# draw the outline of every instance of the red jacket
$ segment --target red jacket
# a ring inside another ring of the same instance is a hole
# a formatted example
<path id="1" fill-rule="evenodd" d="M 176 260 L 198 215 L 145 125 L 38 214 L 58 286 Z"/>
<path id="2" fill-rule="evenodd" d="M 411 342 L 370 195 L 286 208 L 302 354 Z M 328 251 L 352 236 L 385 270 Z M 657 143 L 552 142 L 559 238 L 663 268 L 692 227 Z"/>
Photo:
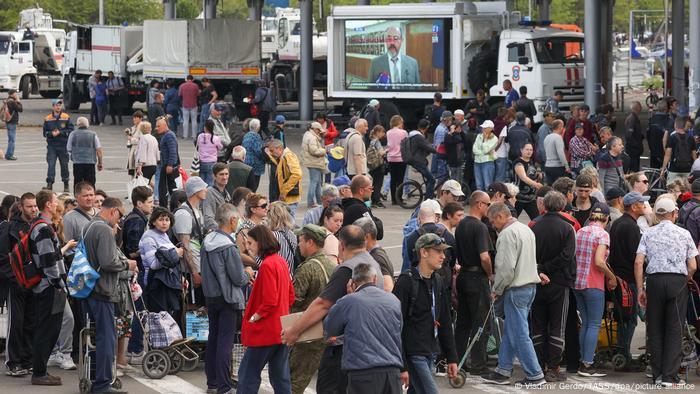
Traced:
<path id="1" fill-rule="evenodd" d="M 330 145 L 334 143 L 334 139 L 339 136 L 339 133 L 334 124 L 331 120 L 327 120 L 326 122 L 327 124 L 327 128 L 325 136 L 325 142 L 324 140 L 325 145 Z"/>
<path id="2" fill-rule="evenodd" d="M 269 346 L 281 344 L 281 333 L 282 329 L 280 317 L 289 314 L 289 310 L 295 299 L 295 294 L 287 263 L 280 255 L 274 254 L 268 256 L 263 260 L 254 283 L 251 295 L 246 308 L 241 330 L 242 344 L 247 347 Z M 262 318 L 254 323 L 250 323 L 250 318 L 256 313 Z"/>

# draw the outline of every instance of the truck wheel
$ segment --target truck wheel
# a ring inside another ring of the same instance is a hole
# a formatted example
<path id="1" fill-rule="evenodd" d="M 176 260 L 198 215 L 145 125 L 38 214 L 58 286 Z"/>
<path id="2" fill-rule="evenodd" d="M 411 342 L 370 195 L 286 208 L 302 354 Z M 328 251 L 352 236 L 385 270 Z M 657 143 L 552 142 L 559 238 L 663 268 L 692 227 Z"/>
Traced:
<path id="1" fill-rule="evenodd" d="M 497 76 L 498 58 L 496 52 L 491 50 L 483 50 L 476 54 L 470 63 L 467 74 L 467 80 L 472 93 L 474 93 L 479 89 L 483 89 L 487 94 L 489 88 L 497 83 Z"/>
<path id="2" fill-rule="evenodd" d="M 290 96 L 287 85 L 287 80 L 284 74 L 280 73 L 276 74 L 274 78 L 277 91 L 277 96 L 280 101 L 285 102 L 290 101 L 288 96 Z"/>
<path id="3" fill-rule="evenodd" d="M 74 84 L 70 79 L 70 77 L 66 76 L 63 83 L 63 99 L 65 108 L 69 110 L 75 110 L 79 109 L 80 103 L 79 96 Z"/>
<path id="4" fill-rule="evenodd" d="M 42 98 L 53 99 L 57 98 L 60 96 L 61 92 L 59 91 L 39 91 L 39 95 L 40 94 Z"/>
<path id="5" fill-rule="evenodd" d="M 20 90 L 22 95 L 21 98 L 24 99 L 28 99 L 30 95 L 31 89 L 31 78 L 26 75 L 21 78 L 20 83 Z"/>

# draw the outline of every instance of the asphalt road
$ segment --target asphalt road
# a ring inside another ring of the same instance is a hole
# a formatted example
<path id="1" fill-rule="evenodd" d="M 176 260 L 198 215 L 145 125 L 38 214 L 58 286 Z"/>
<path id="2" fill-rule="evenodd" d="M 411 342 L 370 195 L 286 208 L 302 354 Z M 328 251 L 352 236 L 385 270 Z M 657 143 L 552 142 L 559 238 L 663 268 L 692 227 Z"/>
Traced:
<path id="1" fill-rule="evenodd" d="M 50 110 L 50 100 L 32 99 L 23 101 L 25 107 L 17 137 L 16 162 L 0 161 L 0 198 L 6 194 L 20 194 L 27 191 L 37 192 L 44 185 L 47 165 L 45 161 L 46 149 L 40 128 L 36 126 Z M 97 174 L 97 186 L 111 195 L 123 198 L 126 194 L 126 184 L 128 177 L 125 168 L 126 150 L 122 126 L 94 127 L 104 147 L 105 155 L 105 169 Z M 546 391 L 579 390 L 589 393 L 644 393 L 654 391 L 653 388 L 633 385 L 650 383 L 642 374 L 627 374 L 613 373 L 604 378 L 583 378 L 571 375 L 566 383 L 549 385 L 541 389 Z M 206 386 L 202 364 L 196 371 L 187 373 L 182 372 L 176 376 L 169 376 L 159 381 L 150 380 L 140 372 L 123 378 L 124 387 L 132 393 L 204 393 Z M 409 216 L 410 211 L 390 206 L 388 209 L 376 209 L 374 213 L 383 220 L 386 234 L 382 244 L 388 251 L 396 270 L 400 270 L 401 258 L 402 227 Z M 12 378 L 0 373 L 0 392 L 7 394 L 21 393 L 28 389 L 37 394 L 46 393 L 56 394 L 75 393 L 78 389 L 78 375 L 76 371 L 62 371 L 52 367 L 50 372 L 63 377 L 64 386 L 48 388 L 29 386 L 29 378 Z M 470 378 L 462 390 L 451 389 L 446 378 L 437 378 L 441 392 L 506 393 L 517 393 L 523 389 L 512 386 L 498 387 L 482 384 L 478 380 Z M 180 151 L 184 165 L 188 165 L 194 151 L 193 143 L 180 140 Z M 295 151 L 299 151 L 302 133 L 298 131 L 289 131 L 288 136 L 289 146 Z M 635 340 L 635 349 L 644 343 L 644 325 L 640 323 Z M 261 393 L 273 393 L 272 388 L 264 376 Z M 0 128 L 0 149 L 6 148 L 6 131 Z M 269 179 L 267 173 L 261 181 L 260 190 L 267 190 Z M 301 220 L 306 209 L 303 202 L 297 214 L 297 221 Z M 700 378 L 693 375 L 688 379 L 690 384 L 700 384 Z M 86 115 L 87 111 L 83 110 L 73 115 L 73 120 L 78 115 Z M 522 372 L 517 368 L 515 377 L 522 377 Z M 304 188 L 308 182 L 308 175 L 304 175 Z M 310 388 L 307 393 L 316 393 Z M 21 125 L 34 125 L 34 127 L 25 127 Z"/>

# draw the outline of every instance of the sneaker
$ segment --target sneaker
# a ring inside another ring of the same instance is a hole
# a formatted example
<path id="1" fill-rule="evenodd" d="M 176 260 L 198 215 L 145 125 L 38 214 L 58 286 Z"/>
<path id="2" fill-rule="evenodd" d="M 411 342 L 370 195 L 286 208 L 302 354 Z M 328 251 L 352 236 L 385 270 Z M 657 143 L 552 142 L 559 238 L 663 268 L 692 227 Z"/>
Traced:
<path id="1" fill-rule="evenodd" d="M 511 378 L 494 371 L 488 373 L 480 376 L 485 383 L 501 385 L 509 385 L 511 382 Z"/>
<path id="2" fill-rule="evenodd" d="M 61 361 L 59 365 L 58 365 L 61 369 L 66 370 L 75 370 L 78 368 L 77 367 L 70 355 L 67 355 L 59 353 L 61 357 Z"/>
<path id="3" fill-rule="evenodd" d="M 34 377 L 34 375 L 31 379 L 31 384 L 33 385 L 48 386 L 57 386 L 62 385 L 62 382 L 60 377 L 54 376 L 47 374 L 47 375 L 40 377 Z"/>
<path id="4" fill-rule="evenodd" d="M 23 368 L 20 366 L 14 366 L 10 368 L 9 367 L 7 372 L 6 373 L 7 376 L 17 377 L 21 377 L 26 375 L 30 373 L 27 369 Z"/>
<path id="5" fill-rule="evenodd" d="M 440 360 L 436 365 L 435 374 L 433 374 L 437 377 L 443 377 L 447 375 L 447 366 L 445 361 L 444 360 Z"/>
<path id="6" fill-rule="evenodd" d="M 18 159 L 14 156 L 9 156 L 4 158 L 7 160 L 11 161 L 15 161 Z"/>
<path id="7" fill-rule="evenodd" d="M 680 388 L 684 386 L 685 386 L 686 382 L 678 377 L 674 377 L 668 381 L 661 380 L 660 385 L 665 388 Z"/>
<path id="8" fill-rule="evenodd" d="M 559 367 L 555 367 L 557 368 L 548 369 L 545 373 L 544 378 L 547 382 L 557 382 L 566 381 L 567 377 L 565 372 L 561 371 Z"/>
<path id="9" fill-rule="evenodd" d="M 518 388 L 525 388 L 527 389 L 540 387 L 546 384 L 547 382 L 544 378 L 536 379 L 532 379 L 526 378 L 522 380 L 517 382 L 516 382 L 515 386 Z"/>
<path id="10" fill-rule="evenodd" d="M 653 378 L 652 370 L 651 366 L 647 366 L 645 370 L 645 376 L 648 378 Z"/>
<path id="11" fill-rule="evenodd" d="M 582 362 L 577 372 L 579 376 L 588 377 L 603 377 L 607 375 L 595 369 L 593 365 L 587 365 L 583 363 Z"/>
<path id="12" fill-rule="evenodd" d="M 61 364 L 63 360 L 62 361 L 63 358 L 61 353 L 53 353 L 49 358 L 48 362 L 47 363 L 47 367 L 59 367 Z"/>
<path id="13" fill-rule="evenodd" d="M 50 182 L 46 184 L 45 189 L 50 190 L 52 190 L 53 186 L 53 183 Z"/>
<path id="14" fill-rule="evenodd" d="M 217 394 L 218 390 L 217 388 L 210 388 L 212 387 L 208 388 L 207 389 L 206 393 L 209 394 Z"/>
<path id="15" fill-rule="evenodd" d="M 380 208 L 385 208 L 387 207 L 383 204 L 384 203 L 380 201 L 375 204 L 375 205 Z"/>

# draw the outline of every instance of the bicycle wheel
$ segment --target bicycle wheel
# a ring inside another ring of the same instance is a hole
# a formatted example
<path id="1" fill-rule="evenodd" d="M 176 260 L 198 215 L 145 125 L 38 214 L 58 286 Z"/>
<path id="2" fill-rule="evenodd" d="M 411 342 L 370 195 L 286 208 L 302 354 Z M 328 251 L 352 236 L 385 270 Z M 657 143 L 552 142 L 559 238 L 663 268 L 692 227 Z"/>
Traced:
<path id="1" fill-rule="evenodd" d="M 423 201 L 424 195 L 423 186 L 418 182 L 414 180 L 409 180 L 404 182 L 403 182 L 397 187 L 396 192 L 396 198 L 399 202 L 400 206 L 406 209 L 413 209 L 419 205 Z"/>

